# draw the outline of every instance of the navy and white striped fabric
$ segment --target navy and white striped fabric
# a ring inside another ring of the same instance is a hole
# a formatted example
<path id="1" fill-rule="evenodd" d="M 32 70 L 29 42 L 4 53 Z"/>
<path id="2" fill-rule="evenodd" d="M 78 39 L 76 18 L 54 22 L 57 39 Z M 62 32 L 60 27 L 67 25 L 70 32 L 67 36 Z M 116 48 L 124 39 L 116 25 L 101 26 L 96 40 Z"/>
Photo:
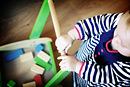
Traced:
<path id="1" fill-rule="evenodd" d="M 105 65 L 106 66 L 97 64 L 95 59 L 94 56 L 95 49 L 96 47 L 99 43 L 101 39 L 100 38 L 101 35 L 105 33 L 110 31 L 111 30 L 116 28 L 118 23 L 120 19 L 123 14 L 122 13 L 118 14 L 107 14 L 96 16 L 95 16 L 91 18 L 85 19 L 83 22 L 82 20 L 78 22 L 75 26 L 76 27 L 80 37 L 83 42 L 80 47 L 76 54 L 75 55 L 77 59 L 83 62 L 85 61 L 85 62 L 82 68 L 81 73 L 81 78 L 77 77 L 75 72 L 74 74 L 75 74 L 74 80 L 76 83 L 77 84 L 81 84 L 77 86 L 75 85 L 76 87 L 93 86 L 98 86 L 96 85 L 103 86 L 112 86 L 119 85 L 117 86 L 127 83 L 126 85 L 130 85 L 129 83 L 130 81 L 130 62 L 122 62 L 118 61 L 111 64 Z"/>

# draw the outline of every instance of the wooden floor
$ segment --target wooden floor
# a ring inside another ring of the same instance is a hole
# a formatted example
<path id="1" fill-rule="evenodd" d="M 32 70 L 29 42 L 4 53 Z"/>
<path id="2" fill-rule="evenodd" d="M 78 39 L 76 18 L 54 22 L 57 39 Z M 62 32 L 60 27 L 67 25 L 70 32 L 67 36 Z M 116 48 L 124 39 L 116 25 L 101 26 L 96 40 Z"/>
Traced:
<path id="1" fill-rule="evenodd" d="M 7 1 L 3 0 L 0 4 L 0 46 L 13 42 L 22 40 L 29 39 L 30 34 L 36 19 L 39 12 L 41 6 L 43 2 L 43 0 L 9 0 Z M 115 13 L 124 12 L 128 10 L 130 10 L 130 0 L 55 0 L 55 2 L 54 2 L 60 25 L 62 34 L 64 34 L 68 31 L 74 26 L 76 22 L 82 19 L 86 19 L 86 18 L 101 14 L 110 13 Z M 54 29 L 52 21 L 50 14 L 49 16 L 46 23 L 42 33 L 41 36 L 42 37 L 48 37 L 52 38 L 53 41 L 52 44 L 54 55 L 56 62 L 57 69 L 59 70 L 59 65 L 58 67 L 59 60 L 58 62 L 56 58 L 61 55 L 58 53 L 56 48 L 55 45 L 56 35 L 55 37 Z M 70 87 L 72 86 L 72 80 L 71 76 L 73 75 L 69 75 L 62 83 L 63 87 Z M 77 41 L 79 42 L 74 43 L 74 46 L 70 49 L 69 53 L 73 55 L 76 51 L 78 47 L 81 42 Z M 70 85 L 68 86 L 68 83 L 70 83 Z"/>

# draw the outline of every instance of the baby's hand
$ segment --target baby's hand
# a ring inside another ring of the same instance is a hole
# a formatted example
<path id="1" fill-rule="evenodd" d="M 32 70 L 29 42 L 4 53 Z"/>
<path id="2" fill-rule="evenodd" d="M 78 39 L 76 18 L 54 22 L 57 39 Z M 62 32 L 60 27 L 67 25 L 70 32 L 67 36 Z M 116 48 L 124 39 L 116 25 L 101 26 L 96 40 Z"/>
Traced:
<path id="1" fill-rule="evenodd" d="M 62 71 L 74 71 L 78 73 L 79 73 L 80 68 L 82 64 L 82 62 L 78 60 L 77 59 L 76 57 L 72 56 L 61 56 L 59 57 L 58 58 L 58 59 L 62 59 L 62 60 L 59 65 Z"/>
<path id="2" fill-rule="evenodd" d="M 65 50 L 65 53 L 67 53 L 69 48 L 71 47 L 73 43 L 73 39 L 67 34 L 66 34 L 64 35 L 63 35 L 58 38 L 57 38 L 55 43 L 57 48 L 60 53 Z"/>

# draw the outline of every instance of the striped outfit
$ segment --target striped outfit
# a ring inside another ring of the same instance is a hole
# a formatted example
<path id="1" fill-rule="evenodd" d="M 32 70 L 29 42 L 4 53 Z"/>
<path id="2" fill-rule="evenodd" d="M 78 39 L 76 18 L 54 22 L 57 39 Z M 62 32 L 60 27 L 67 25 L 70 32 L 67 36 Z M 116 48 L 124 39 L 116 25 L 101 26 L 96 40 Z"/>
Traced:
<path id="1" fill-rule="evenodd" d="M 79 60 L 83 62 L 83 63 L 80 69 L 79 75 L 73 72 L 74 87 L 79 87 L 94 86 L 98 87 L 96 86 L 123 86 L 123 85 L 127 86 L 129 85 L 130 87 L 130 58 L 122 55 L 116 51 L 112 51 L 111 48 L 111 42 L 114 34 L 114 30 L 115 30 L 119 21 L 119 20 L 123 14 L 121 13 L 119 14 L 107 14 L 95 16 L 94 17 L 79 21 L 74 27 L 79 35 L 79 40 L 82 40 L 83 42 L 75 55 L 75 57 Z"/>

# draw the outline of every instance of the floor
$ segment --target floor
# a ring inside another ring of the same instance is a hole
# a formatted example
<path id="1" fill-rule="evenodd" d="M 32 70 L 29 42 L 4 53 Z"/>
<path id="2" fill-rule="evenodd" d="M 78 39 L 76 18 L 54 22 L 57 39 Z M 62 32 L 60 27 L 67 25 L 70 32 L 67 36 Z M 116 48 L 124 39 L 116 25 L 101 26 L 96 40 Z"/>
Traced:
<path id="1" fill-rule="evenodd" d="M 43 2 L 43 0 L 2 0 L 0 4 L 0 46 L 13 42 L 29 39 L 30 34 L 36 19 L 39 12 L 41 6 Z M 62 34 L 66 34 L 75 24 L 78 21 L 82 19 L 85 19 L 96 15 L 108 13 L 117 13 L 124 12 L 128 10 L 130 10 L 130 0 L 55 0 L 55 2 L 54 2 L 56 10 L 60 25 Z M 52 21 L 50 14 L 49 16 L 46 23 L 42 33 L 41 36 L 42 37 L 48 37 L 52 38 L 53 42 L 52 41 L 52 46 L 55 59 L 57 68 L 57 70 L 60 70 L 58 65 L 60 61 L 59 62 L 56 58 L 60 55 L 57 50 L 55 44 L 56 37 L 54 31 L 54 29 Z M 64 87 L 71 87 L 72 85 L 72 76 L 71 74 L 60 84 Z M 82 41 L 76 41 L 72 47 L 69 51 L 70 54 L 73 55 L 75 55 L 74 54 L 78 48 L 81 42 Z M 70 83 L 69 85 L 67 84 Z"/>

